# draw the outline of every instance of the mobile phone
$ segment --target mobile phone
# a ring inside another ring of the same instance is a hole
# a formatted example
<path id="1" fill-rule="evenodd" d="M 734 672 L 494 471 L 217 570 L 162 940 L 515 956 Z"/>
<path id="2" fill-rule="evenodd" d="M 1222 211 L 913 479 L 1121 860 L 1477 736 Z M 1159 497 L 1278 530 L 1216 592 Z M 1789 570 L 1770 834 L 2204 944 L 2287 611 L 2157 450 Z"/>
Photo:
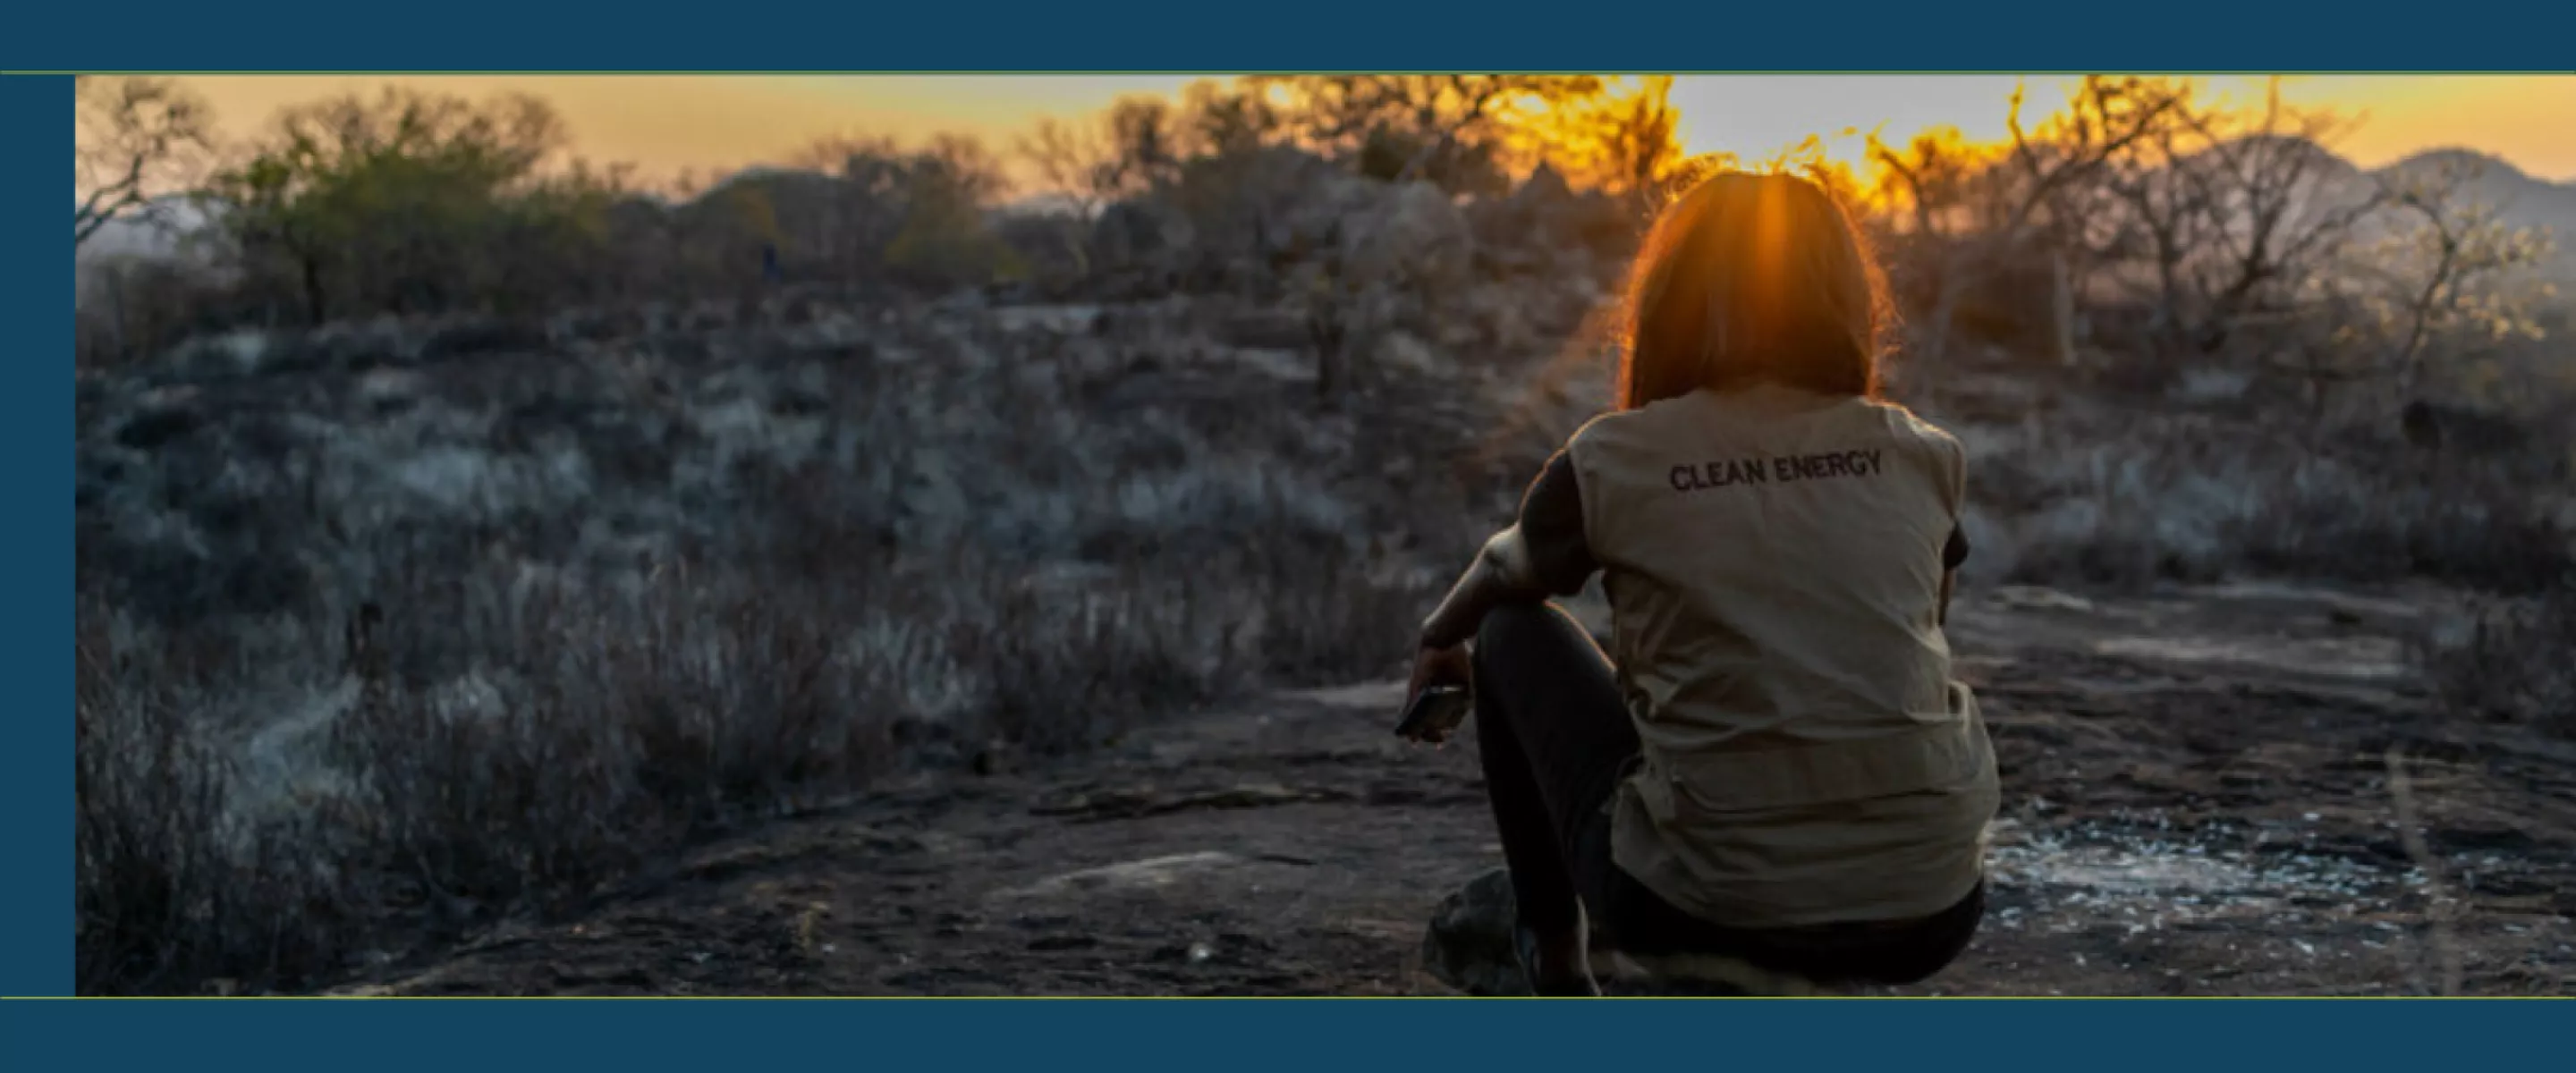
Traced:
<path id="1" fill-rule="evenodd" d="M 1444 741 L 1472 712 L 1470 689 L 1460 684 L 1434 684 L 1425 687 L 1407 706 L 1396 729 L 1397 736 L 1436 744 Z"/>

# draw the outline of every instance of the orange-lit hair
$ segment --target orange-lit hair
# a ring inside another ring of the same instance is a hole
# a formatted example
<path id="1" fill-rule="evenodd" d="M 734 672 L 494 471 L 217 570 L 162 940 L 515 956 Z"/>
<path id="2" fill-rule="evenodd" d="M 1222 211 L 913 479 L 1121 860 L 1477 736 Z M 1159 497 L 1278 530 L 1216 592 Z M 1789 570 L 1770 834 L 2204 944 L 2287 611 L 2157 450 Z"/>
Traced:
<path id="1" fill-rule="evenodd" d="M 1821 187 L 1801 177 L 1729 172 L 1701 181 L 1661 212 L 1636 260 L 1626 291 L 1626 324 L 1618 375 L 1617 405 L 1629 410 L 1705 387 L 1724 390 L 1766 381 L 1827 394 L 1876 396 L 1881 335 L 1890 317 L 1883 276 L 1843 207 Z"/>

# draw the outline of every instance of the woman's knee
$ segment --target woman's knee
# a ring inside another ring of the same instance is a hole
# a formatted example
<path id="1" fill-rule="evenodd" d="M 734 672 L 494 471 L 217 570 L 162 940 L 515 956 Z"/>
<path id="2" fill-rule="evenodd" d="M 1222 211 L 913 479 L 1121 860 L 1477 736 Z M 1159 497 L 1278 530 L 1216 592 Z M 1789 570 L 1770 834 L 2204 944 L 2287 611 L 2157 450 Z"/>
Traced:
<path id="1" fill-rule="evenodd" d="M 1582 625 L 1553 603 L 1532 602 L 1504 605 L 1490 610 L 1478 628 L 1472 658 L 1477 687 L 1488 692 L 1495 688 L 1540 697 L 1551 707 L 1584 712 L 1602 704 L 1616 712 L 1618 701 L 1608 659 Z"/>
<path id="2" fill-rule="evenodd" d="M 1550 602 L 1528 602 L 1499 605 L 1489 610 L 1480 624 L 1475 638 L 1477 653 L 1520 651 L 1564 641 L 1567 630 L 1576 628 L 1572 620 Z"/>

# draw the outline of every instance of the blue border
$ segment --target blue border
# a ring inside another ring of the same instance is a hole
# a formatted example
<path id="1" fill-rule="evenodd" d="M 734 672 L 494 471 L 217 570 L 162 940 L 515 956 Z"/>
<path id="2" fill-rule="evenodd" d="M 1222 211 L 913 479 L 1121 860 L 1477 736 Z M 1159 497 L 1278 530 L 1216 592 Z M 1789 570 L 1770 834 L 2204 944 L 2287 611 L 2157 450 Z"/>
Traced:
<path id="1" fill-rule="evenodd" d="M 615 6 L 533 5 L 520 0 L 462 0 L 395 12 L 327 0 L 275 0 L 210 7 L 195 0 L 142 0 L 117 6 L 110 33 L 97 9 L 54 3 L 21 4 L 0 19 L 0 70 L 328 71 L 1211 71 L 1428 70 L 1864 71 L 2181 70 L 2239 72 L 2576 71 L 2576 6 L 2531 0 L 2466 0 L 2442 5 L 2428 26 L 2422 6 L 2385 0 L 2346 0 L 2326 14 L 2307 4 L 2165 4 L 2149 18 L 2043 0 L 2012 0 L 1961 7 L 1851 0 L 1821 6 L 1765 4 L 1574 5 L 1505 0 L 1471 5 L 1320 0 L 1262 8 L 1178 0 L 1072 4 L 998 0 L 969 4 L 772 3 L 720 8 L 671 0 L 639 0 Z"/>
<path id="2" fill-rule="evenodd" d="M 1172 2 L 1128 5 L 763 6 L 755 10 L 630 3 L 609 11 L 460 0 L 426 12 L 304 2 L 222 7 L 140 0 L 112 12 L 36 3 L 0 15 L 0 70 L 1316 70 L 1423 69 L 1922 70 L 2103 69 L 2353 71 L 2576 70 L 2570 5 L 2446 4 L 2432 34 L 2392 4 L 2347 3 L 2323 20 L 2311 9 L 2166 9 L 2166 20 L 2081 31 L 2085 10 L 2023 2 L 1958 11 L 1844 2 L 1797 26 L 1781 15 L 1701 2 L 1677 12 L 1483 3 L 1471 22 L 1449 5 L 1309 3 L 1279 13 Z M 1092 1054 L 1125 1067 L 1312 1069 L 1356 1062 L 1460 1065 L 1507 1057 L 1527 1064 L 1988 1066 L 2017 1058 L 2053 1066 L 2170 1071 L 2177 1063 L 2438 1068 L 2460 1057 L 2556 1051 L 2570 1017 L 2564 1003 L 2171 1002 L 1602 1003 L 1574 1007 L 1442 1002 L 654 1002 L 0 1002 L 0 1065 L 39 1070 L 104 1064 L 477 1068 L 500 1062 L 591 1068 L 622 1062 L 707 1069 L 753 1062 L 1060 1066 Z M 0 730 L 0 994 L 64 994 L 71 984 L 69 677 L 60 646 L 69 611 L 71 426 L 60 379 L 71 346 L 56 170 L 0 168 L 0 300 L 7 308 L 5 459 L 16 513 L 2 654 L 14 706 Z M 63 135 L 70 96 L 66 78 L 0 77 L 0 113 L 22 145 Z"/>
<path id="3" fill-rule="evenodd" d="M 2574 1007 L 2555 1001 L 2375 1004 L 2374 1000 L 2047 1000 L 1645 1001 L 1585 1003 L 1560 1000 L 934 1001 L 93 1001 L 0 1003 L 0 1038 L 30 1072 L 77 1068 L 363 1068 L 375 1073 L 495 1068 L 852 1069 L 1164 1069 L 1242 1073 L 1352 1069 L 1818 1069 L 1991 1070 L 2001 1066 L 2171 1073 L 2177 1068 L 2434 1070 L 2511 1058 L 2515 1042 L 2534 1047 L 2533 1060 L 2557 1049 Z"/>
<path id="4" fill-rule="evenodd" d="M 0 168 L 0 339 L 0 471 L 6 474 L 5 583 L 0 583 L 0 681 L 7 703 L 0 715 L 0 995 L 63 994 L 71 989 L 73 810 L 71 638 L 73 540 L 72 279 L 59 210 L 69 202 L 56 169 Z M 0 77 L 0 124 L 24 150 L 37 140 L 68 150 L 72 96 L 69 78 Z"/>

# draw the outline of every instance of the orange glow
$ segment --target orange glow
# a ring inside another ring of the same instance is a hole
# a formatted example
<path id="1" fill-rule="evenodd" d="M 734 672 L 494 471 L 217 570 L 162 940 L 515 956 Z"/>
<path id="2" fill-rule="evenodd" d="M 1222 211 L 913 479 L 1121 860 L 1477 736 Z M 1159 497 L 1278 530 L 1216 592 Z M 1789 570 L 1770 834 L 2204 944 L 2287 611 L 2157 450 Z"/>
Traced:
<path id="1" fill-rule="evenodd" d="M 228 134 L 253 132 L 279 107 L 392 80 L 475 96 L 516 89 L 552 100 L 565 116 L 581 154 L 594 160 L 632 162 L 646 178 L 665 179 L 687 170 L 701 175 L 780 160 L 825 135 L 871 134 L 918 142 L 942 130 L 976 136 L 1000 150 L 1043 118 L 1078 119 L 1097 112 L 1123 94 L 1177 94 L 1191 76 L 928 76 L 222 76 L 185 79 L 211 99 Z M 1682 75 L 1669 91 L 1684 152 L 1725 153 L 1746 161 L 1796 159 L 1865 172 L 1870 135 L 1900 146 L 1927 129 L 1951 128 L 1962 145 L 2002 140 L 2006 102 L 2021 79 L 2006 75 Z M 2576 179 L 2576 75 L 2550 76 L 2353 76 L 2289 78 L 2283 90 L 2291 104 L 2341 108 L 2366 120 L 2340 150 L 2368 168 L 2428 149 L 2463 146 L 2493 153 L 2544 179 Z M 2063 100 L 2064 76 L 2028 78 L 2031 113 L 2044 113 Z M 2211 79 L 2214 93 L 2260 93 L 2260 78 Z"/>

